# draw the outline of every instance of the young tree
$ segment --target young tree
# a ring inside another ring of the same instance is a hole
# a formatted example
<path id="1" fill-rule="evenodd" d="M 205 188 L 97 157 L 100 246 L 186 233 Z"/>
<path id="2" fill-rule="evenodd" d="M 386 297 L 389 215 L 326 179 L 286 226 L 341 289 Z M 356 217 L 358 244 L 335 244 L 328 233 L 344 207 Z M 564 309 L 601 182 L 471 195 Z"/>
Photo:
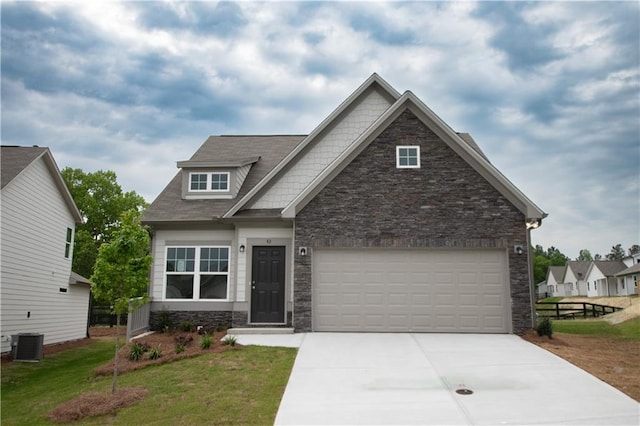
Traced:
<path id="1" fill-rule="evenodd" d="M 116 393 L 117 387 L 119 337 L 120 315 L 125 314 L 145 303 L 149 297 L 144 296 L 132 303 L 131 299 L 145 292 L 149 282 L 148 274 L 152 263 L 152 258 L 149 254 L 150 238 L 147 231 L 140 223 L 139 213 L 135 210 L 129 210 L 121 215 L 118 227 L 114 231 L 110 242 L 101 244 L 91 279 L 93 286 L 93 291 L 97 297 L 107 301 L 113 306 L 113 312 L 117 317 L 117 325 L 115 339 L 115 353 L 112 392 Z"/>
<path id="2" fill-rule="evenodd" d="M 607 260 L 622 260 L 625 256 L 626 254 L 620 243 L 612 247 L 611 252 L 606 256 Z"/>
<path id="3" fill-rule="evenodd" d="M 577 260 L 582 261 L 591 261 L 594 259 L 593 258 L 589 250 L 585 249 L 581 249 L 583 250 L 580 250 Z"/>
<path id="4" fill-rule="evenodd" d="M 73 270 L 83 276 L 91 276 L 100 245 L 110 241 L 112 232 L 117 227 L 122 213 L 131 209 L 140 211 L 148 206 L 144 198 L 133 191 L 124 192 L 118 183 L 116 174 L 112 171 L 99 171 L 91 173 L 86 173 L 81 169 L 74 169 L 67 167 L 60 172 L 74 200 L 84 219 L 84 223 L 77 225 L 72 266 Z"/>

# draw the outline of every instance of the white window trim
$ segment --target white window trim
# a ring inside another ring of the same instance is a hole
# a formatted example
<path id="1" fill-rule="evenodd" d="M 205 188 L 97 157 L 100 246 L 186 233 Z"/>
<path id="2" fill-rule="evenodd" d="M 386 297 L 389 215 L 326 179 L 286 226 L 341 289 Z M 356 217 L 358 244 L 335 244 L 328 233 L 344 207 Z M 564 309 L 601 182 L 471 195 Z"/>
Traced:
<path id="1" fill-rule="evenodd" d="M 396 168 L 420 168 L 421 166 L 420 155 L 420 146 L 418 145 L 414 145 L 410 146 L 396 146 Z M 418 152 L 416 152 L 417 158 L 417 165 L 400 165 L 400 149 L 414 149 Z"/>
<path id="2" fill-rule="evenodd" d="M 72 259 L 73 255 L 74 235 L 74 229 L 69 227 L 66 228 L 65 241 L 65 259 Z M 69 237 L 68 239 L 66 238 Z"/>
<path id="3" fill-rule="evenodd" d="M 192 302 L 196 301 L 211 302 L 226 302 L 231 301 L 230 296 L 231 287 L 229 271 L 231 267 L 231 247 L 223 245 L 204 245 L 200 246 L 194 245 L 172 245 L 165 247 L 164 256 L 163 279 L 163 301 L 171 301 Z M 228 266 L 226 272 L 212 272 L 200 273 L 200 253 L 202 248 L 227 248 L 229 255 L 227 260 Z M 227 277 L 227 286 L 226 290 L 227 297 L 224 299 L 200 299 L 200 275 L 223 275 Z M 194 272 L 183 272 L 175 271 L 173 272 L 167 271 L 167 264 L 168 250 L 172 248 L 180 249 L 181 248 L 195 248 L 194 268 Z M 167 298 L 167 275 L 193 275 L 193 293 L 194 297 L 190 299 L 177 299 Z"/>
<path id="4" fill-rule="evenodd" d="M 188 188 L 188 192 L 195 193 L 229 193 L 231 185 L 230 180 L 230 172 L 189 172 Z M 191 184 L 193 175 L 206 175 L 206 189 L 192 189 Z M 213 175 L 226 175 L 227 179 L 227 189 L 212 189 L 213 181 Z"/>

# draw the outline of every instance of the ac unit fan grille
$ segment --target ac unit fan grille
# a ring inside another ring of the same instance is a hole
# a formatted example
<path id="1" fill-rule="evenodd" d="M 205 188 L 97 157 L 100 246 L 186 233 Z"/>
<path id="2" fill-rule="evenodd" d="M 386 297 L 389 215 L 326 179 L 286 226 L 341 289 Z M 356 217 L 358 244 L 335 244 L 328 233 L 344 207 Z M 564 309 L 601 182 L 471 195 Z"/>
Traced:
<path id="1" fill-rule="evenodd" d="M 39 361 L 43 359 L 43 346 L 44 334 L 22 333 L 15 336 L 12 336 L 14 340 L 13 359 L 17 361 Z"/>

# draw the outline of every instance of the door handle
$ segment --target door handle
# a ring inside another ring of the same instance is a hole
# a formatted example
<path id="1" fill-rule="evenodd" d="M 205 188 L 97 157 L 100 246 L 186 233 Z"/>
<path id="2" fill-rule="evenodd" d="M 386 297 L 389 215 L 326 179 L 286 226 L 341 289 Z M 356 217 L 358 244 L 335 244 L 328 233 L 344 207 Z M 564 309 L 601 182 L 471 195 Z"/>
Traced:
<path id="1" fill-rule="evenodd" d="M 255 290 L 256 289 L 255 285 L 252 285 L 252 290 Z"/>

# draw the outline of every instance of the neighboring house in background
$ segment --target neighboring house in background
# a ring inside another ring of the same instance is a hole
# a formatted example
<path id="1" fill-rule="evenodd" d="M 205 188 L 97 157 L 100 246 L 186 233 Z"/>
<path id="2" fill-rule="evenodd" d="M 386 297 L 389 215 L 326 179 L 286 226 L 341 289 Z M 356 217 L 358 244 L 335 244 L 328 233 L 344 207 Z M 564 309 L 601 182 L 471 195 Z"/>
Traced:
<path id="1" fill-rule="evenodd" d="M 401 94 L 374 73 L 308 136 L 211 136 L 188 161 L 178 161 L 179 172 L 145 212 L 142 221 L 153 229 L 152 250 L 155 261 L 151 279 L 151 327 L 158 330 L 162 311 L 167 313 L 174 325 L 186 320 L 209 327 L 227 323 L 235 327 L 293 327 L 297 331 L 354 331 L 520 333 L 533 327 L 535 289 L 530 277 L 529 228 L 537 227 L 546 215 L 494 167 L 469 135 L 455 132 L 409 91 Z"/>
<path id="2" fill-rule="evenodd" d="M 87 280 L 71 271 L 75 225 L 81 222 L 82 218 L 67 188 L 51 153 L 48 148 L 1 146 L 0 234 L 1 254 L 0 278 L 1 314 L 1 352 L 8 352 L 11 348 L 11 336 L 20 333 L 44 333 L 44 344 L 58 343 L 87 337 L 87 330 L 90 286 Z"/>
<path id="3" fill-rule="evenodd" d="M 564 277 L 563 277 L 562 282 L 564 285 L 564 294 L 557 294 L 557 296 L 587 296 L 586 274 L 592 261 L 576 261 L 567 261 Z"/>
<path id="4" fill-rule="evenodd" d="M 616 279 L 616 288 L 617 294 L 622 295 L 631 295 L 638 294 L 638 280 L 640 276 L 640 263 L 636 263 L 636 264 L 617 273 L 613 275 Z"/>
<path id="5" fill-rule="evenodd" d="M 628 268 L 622 261 L 592 261 L 588 269 L 585 278 L 587 285 L 587 297 L 616 296 L 620 295 L 617 291 L 617 280 L 614 275 Z"/>
<path id="6" fill-rule="evenodd" d="M 563 281 L 565 273 L 566 266 L 550 266 L 548 270 L 546 282 L 549 296 L 566 296 L 565 286 Z"/>

